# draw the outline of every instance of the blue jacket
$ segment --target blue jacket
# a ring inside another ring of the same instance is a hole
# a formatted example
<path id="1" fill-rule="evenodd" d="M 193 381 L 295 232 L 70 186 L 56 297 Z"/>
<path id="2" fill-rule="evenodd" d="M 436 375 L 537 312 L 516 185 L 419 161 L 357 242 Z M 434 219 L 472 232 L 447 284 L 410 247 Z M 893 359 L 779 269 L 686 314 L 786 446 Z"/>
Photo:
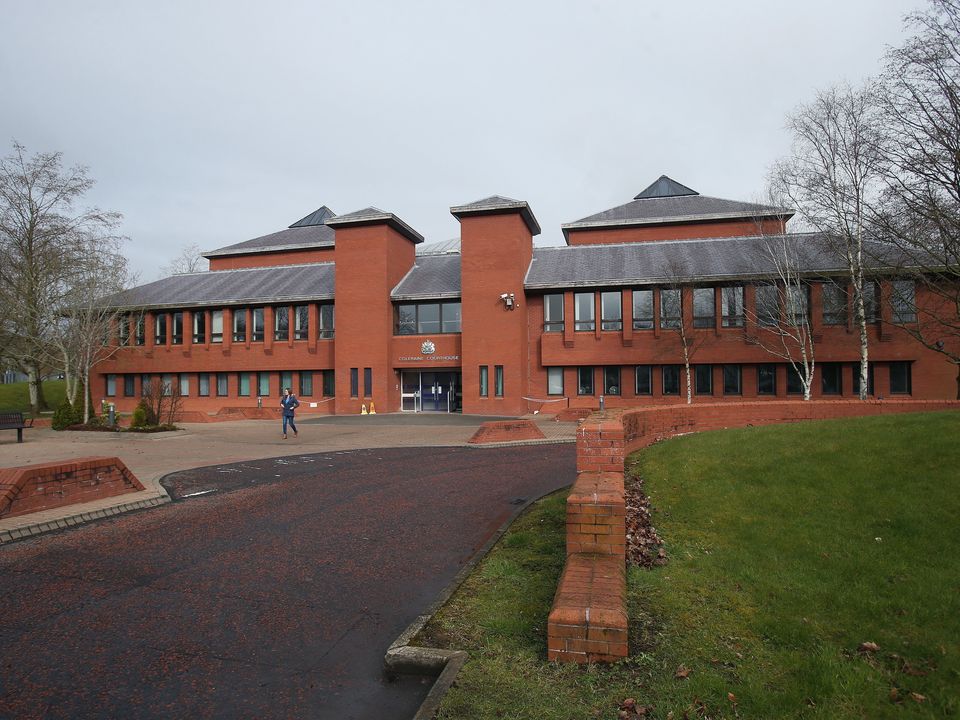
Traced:
<path id="1" fill-rule="evenodd" d="M 282 397 L 280 403 L 283 410 L 283 415 L 287 417 L 293 417 L 295 409 L 301 404 L 293 394 L 290 395 Z"/>

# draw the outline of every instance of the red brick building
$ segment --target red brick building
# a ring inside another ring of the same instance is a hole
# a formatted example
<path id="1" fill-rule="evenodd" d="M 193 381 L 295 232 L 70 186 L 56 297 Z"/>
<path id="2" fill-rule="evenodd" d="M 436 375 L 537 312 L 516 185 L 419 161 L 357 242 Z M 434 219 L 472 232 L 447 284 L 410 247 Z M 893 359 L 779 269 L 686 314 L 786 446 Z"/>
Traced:
<path id="1" fill-rule="evenodd" d="M 626 204 L 562 226 L 567 246 L 533 247 L 540 227 L 527 203 L 496 196 L 450 209 L 462 227 L 459 240 L 431 244 L 396 215 L 370 208 L 338 216 L 324 206 L 284 230 L 207 253 L 210 271 L 170 277 L 132 289 L 115 298 L 126 313 L 114 341 L 123 347 L 98 365 L 92 383 L 94 398 L 105 396 L 125 412 L 133 409 L 146 383 L 156 378 L 181 389 L 185 409 L 214 413 L 223 408 L 276 404 L 282 387 L 291 386 L 306 408 L 335 413 L 355 413 L 374 404 L 378 412 L 431 411 L 502 415 L 598 406 L 602 395 L 607 406 L 685 402 L 686 392 L 680 328 L 689 346 L 693 401 L 796 396 L 802 389 L 790 363 L 768 352 L 770 328 L 761 298 L 788 313 L 783 287 L 777 292 L 770 240 L 788 243 L 803 260 L 807 287 L 788 310 L 806 313 L 815 343 L 816 370 L 813 397 L 855 398 L 858 385 L 858 334 L 843 283 L 843 262 L 814 235 L 784 234 L 791 213 L 782 209 L 704 196 L 664 176 Z M 952 398 L 957 393 L 953 366 L 909 337 L 902 327 L 918 321 L 915 306 L 926 302 L 921 288 L 878 270 L 869 290 L 870 393 L 877 397 Z"/>

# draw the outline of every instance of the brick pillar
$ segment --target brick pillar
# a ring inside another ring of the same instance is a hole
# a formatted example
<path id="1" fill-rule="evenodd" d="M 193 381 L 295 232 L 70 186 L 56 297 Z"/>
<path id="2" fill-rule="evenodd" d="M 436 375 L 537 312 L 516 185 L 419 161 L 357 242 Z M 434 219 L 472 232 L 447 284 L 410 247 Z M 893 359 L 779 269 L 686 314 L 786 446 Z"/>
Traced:
<path id="1" fill-rule="evenodd" d="M 568 291 L 563 293 L 564 299 L 564 324 L 563 343 L 565 348 L 573 348 L 575 344 L 575 311 L 574 292 Z"/>
<path id="2" fill-rule="evenodd" d="M 621 300 L 622 306 L 621 313 L 623 325 L 622 328 L 622 345 L 629 348 L 633 345 L 632 298 L 633 291 L 628 289 L 621 291 Z"/>
<path id="3" fill-rule="evenodd" d="M 308 307 L 308 350 L 311 352 L 316 352 L 318 340 L 320 330 L 319 325 L 319 312 L 317 303 L 310 303 Z"/>
<path id="4" fill-rule="evenodd" d="M 264 350 L 268 352 L 272 351 L 275 329 L 275 308 L 269 305 L 264 307 Z"/>
<path id="5" fill-rule="evenodd" d="M 224 350 L 229 350 L 233 341 L 233 309 L 228 307 L 222 310 L 223 324 L 223 329 L 222 346 Z"/>

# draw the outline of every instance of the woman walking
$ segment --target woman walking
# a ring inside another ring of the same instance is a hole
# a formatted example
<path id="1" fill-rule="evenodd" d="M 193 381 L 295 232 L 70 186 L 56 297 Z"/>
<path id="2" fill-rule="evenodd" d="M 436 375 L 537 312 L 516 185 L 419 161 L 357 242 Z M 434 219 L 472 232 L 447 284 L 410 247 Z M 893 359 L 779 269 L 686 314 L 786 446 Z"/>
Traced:
<path id="1" fill-rule="evenodd" d="M 296 438 L 298 434 L 294 420 L 295 414 L 295 410 L 300 404 L 298 400 L 292 393 L 290 388 L 284 388 L 283 395 L 280 402 L 282 410 L 283 439 L 287 439 L 287 425 L 289 424 Z"/>

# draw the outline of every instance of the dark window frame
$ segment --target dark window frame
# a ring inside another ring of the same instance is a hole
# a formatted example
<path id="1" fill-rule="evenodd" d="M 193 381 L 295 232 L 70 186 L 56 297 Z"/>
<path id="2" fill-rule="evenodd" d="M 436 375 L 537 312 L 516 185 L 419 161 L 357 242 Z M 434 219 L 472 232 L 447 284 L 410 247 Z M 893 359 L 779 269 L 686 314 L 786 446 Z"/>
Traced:
<path id="1" fill-rule="evenodd" d="M 694 312 L 693 325 L 695 329 L 716 329 L 716 292 L 714 287 L 694 287 L 692 292 L 693 296 L 693 310 Z M 709 314 L 697 311 L 703 309 L 702 307 L 698 309 L 698 295 L 701 299 L 702 304 L 704 298 L 709 298 L 709 302 L 710 310 Z"/>
<path id="2" fill-rule="evenodd" d="M 635 395 L 640 396 L 653 396 L 652 365 L 637 365 L 634 372 L 635 384 Z M 645 376 L 645 389 L 643 389 L 641 382 L 641 376 Z"/>
<path id="3" fill-rule="evenodd" d="M 577 371 L 577 396 L 595 396 L 595 366 L 578 366 Z M 586 385 L 583 381 L 584 377 L 589 381 Z"/>
<path id="4" fill-rule="evenodd" d="M 601 331 L 622 331 L 623 327 L 623 296 L 622 291 L 602 291 L 600 295 L 601 319 Z M 615 307 L 616 317 L 607 317 L 607 300 L 615 297 L 616 300 L 615 305 L 610 308 Z"/>
<path id="5" fill-rule="evenodd" d="M 565 328 L 565 297 L 564 293 L 552 293 L 543 295 L 543 309 L 544 313 L 543 332 L 563 332 Z M 552 304 L 551 300 L 559 298 L 559 318 L 553 317 L 553 313 L 550 310 Z"/>

